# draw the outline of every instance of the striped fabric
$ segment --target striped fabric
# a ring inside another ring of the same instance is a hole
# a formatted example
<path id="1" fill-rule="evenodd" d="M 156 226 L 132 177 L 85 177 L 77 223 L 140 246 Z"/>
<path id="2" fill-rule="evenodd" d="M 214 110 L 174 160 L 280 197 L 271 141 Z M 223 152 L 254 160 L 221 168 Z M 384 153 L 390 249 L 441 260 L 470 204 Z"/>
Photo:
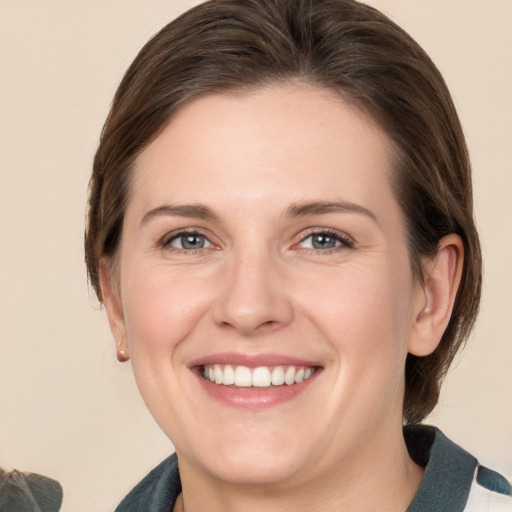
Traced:
<path id="1" fill-rule="evenodd" d="M 512 512 L 512 486 L 503 476 L 498 473 L 483 466 L 478 465 L 476 469 L 465 511 L 468 512 Z"/>
<path id="2" fill-rule="evenodd" d="M 502 475 L 479 464 L 477 459 L 451 441 L 438 428 L 422 425 L 412 425 L 404 427 L 404 436 L 411 458 L 426 468 L 424 478 L 407 512 L 512 512 L 512 489 L 510 484 Z M 178 462 L 175 453 L 150 473 L 127 495 L 114 512 L 170 512 L 181 490 Z"/>

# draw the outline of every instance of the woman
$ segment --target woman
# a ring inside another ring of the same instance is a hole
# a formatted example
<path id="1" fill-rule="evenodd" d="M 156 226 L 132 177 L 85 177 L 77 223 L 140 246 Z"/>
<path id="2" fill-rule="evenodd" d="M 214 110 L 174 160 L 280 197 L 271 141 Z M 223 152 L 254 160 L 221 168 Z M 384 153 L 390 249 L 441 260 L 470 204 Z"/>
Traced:
<path id="1" fill-rule="evenodd" d="M 418 425 L 435 406 L 443 376 L 475 322 L 481 287 L 481 257 L 473 217 L 469 160 L 460 124 L 444 81 L 426 54 L 406 33 L 373 8 L 348 0 L 213 0 L 186 12 L 149 41 L 129 68 L 117 92 L 96 155 L 91 185 L 85 251 L 90 279 L 107 312 L 120 360 L 131 360 L 138 386 L 151 413 L 176 447 L 176 454 L 162 463 L 127 496 L 116 510 L 385 510 L 436 511 L 481 510 L 481 502 L 510 508 L 510 484 L 434 429 Z"/>

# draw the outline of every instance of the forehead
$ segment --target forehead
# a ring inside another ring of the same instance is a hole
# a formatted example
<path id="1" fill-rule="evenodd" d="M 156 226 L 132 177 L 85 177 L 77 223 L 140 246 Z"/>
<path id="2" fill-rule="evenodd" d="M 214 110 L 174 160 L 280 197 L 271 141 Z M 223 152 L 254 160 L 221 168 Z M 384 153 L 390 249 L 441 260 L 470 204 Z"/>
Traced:
<path id="1" fill-rule="evenodd" d="M 182 108 L 157 138 L 138 157 L 133 177 L 131 203 L 136 203 L 142 208 L 150 208 L 167 201 L 210 202 L 231 200 L 245 206 L 268 204 L 285 190 L 289 202 L 307 199 L 337 200 L 341 197 L 349 201 L 361 203 L 375 203 L 383 193 L 391 196 L 389 177 L 392 170 L 390 143 L 387 136 L 371 118 L 346 102 L 334 92 L 306 85 L 290 85 L 268 86 L 243 94 L 212 94 L 195 99 Z"/>

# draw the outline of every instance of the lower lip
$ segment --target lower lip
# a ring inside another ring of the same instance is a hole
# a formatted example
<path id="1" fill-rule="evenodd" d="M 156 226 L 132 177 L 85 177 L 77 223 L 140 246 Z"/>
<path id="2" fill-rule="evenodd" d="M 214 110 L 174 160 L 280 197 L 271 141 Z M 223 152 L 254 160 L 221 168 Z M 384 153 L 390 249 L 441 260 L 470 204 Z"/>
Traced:
<path id="1" fill-rule="evenodd" d="M 211 397 L 220 402 L 231 407 L 255 410 L 275 406 L 293 400 L 306 390 L 317 377 L 321 369 L 316 369 L 312 376 L 302 382 L 290 385 L 274 386 L 264 388 L 227 386 L 213 383 L 211 381 L 204 379 L 201 375 L 197 375 L 201 386 Z"/>

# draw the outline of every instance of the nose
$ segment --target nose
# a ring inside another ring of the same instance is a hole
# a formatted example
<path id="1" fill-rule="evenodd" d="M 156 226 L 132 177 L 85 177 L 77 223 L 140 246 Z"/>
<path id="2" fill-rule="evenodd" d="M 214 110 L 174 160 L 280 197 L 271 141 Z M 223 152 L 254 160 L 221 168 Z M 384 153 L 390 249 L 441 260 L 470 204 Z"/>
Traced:
<path id="1" fill-rule="evenodd" d="M 225 328 L 232 328 L 245 337 L 256 336 L 261 333 L 276 330 L 285 326 L 291 322 L 294 313 L 292 300 L 286 282 L 285 272 L 282 267 L 284 263 L 275 261 L 269 254 L 255 251 L 249 254 L 234 256 L 228 264 L 216 302 L 213 306 L 213 315 L 215 323 Z"/>

